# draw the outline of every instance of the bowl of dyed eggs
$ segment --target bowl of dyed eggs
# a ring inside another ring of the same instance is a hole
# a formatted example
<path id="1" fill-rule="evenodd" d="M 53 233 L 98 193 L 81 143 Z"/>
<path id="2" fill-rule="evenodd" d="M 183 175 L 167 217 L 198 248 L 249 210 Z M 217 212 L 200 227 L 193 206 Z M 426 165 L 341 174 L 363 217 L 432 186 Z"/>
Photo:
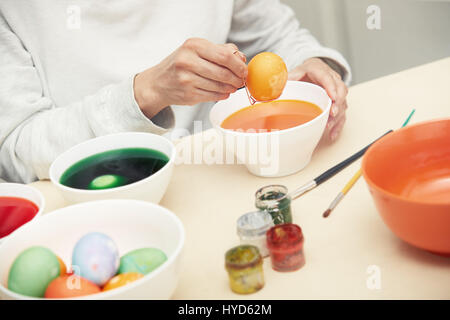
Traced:
<path id="1" fill-rule="evenodd" d="M 378 211 L 386 225 L 401 239 L 414 246 L 437 254 L 450 256 L 450 119 L 425 122 L 406 127 L 389 134 L 373 144 L 368 150 L 363 158 L 362 171 Z"/>
<path id="2" fill-rule="evenodd" d="M 39 217 L 44 210 L 45 202 L 44 198 L 40 191 L 30 186 L 14 183 L 0 183 L 0 243 L 6 239 L 10 235 L 24 225 L 33 221 Z"/>
<path id="3" fill-rule="evenodd" d="M 227 100 L 221 101 L 214 105 L 210 113 L 210 120 L 214 127 L 223 137 L 227 151 L 235 155 L 239 162 L 244 164 L 251 173 L 259 176 L 276 177 L 292 174 L 304 168 L 310 161 L 312 154 L 324 131 L 328 118 L 332 102 L 324 89 L 319 86 L 307 82 L 293 81 L 287 81 L 283 91 L 277 100 L 250 105 L 249 98 L 245 88 L 239 90 L 230 96 Z"/>
<path id="4" fill-rule="evenodd" d="M 156 204 L 144 201 L 122 199 L 124 200 L 104 200 L 82 203 L 62 208 L 43 216 L 34 223 L 25 225 L 4 241 L 0 247 L 0 299 L 43 299 L 47 298 L 100 299 L 167 299 L 171 297 L 177 285 L 180 268 L 180 258 L 185 238 L 183 224 L 172 212 Z"/>
<path id="5" fill-rule="evenodd" d="M 71 148 L 55 159 L 50 168 L 49 176 L 52 182 L 61 192 L 65 199 L 73 203 L 104 199 L 132 199 L 143 200 L 158 203 L 164 195 L 172 175 L 175 156 L 175 148 L 172 142 L 166 138 L 154 134 L 134 132 L 128 132 L 102 136 L 81 143 Z"/>

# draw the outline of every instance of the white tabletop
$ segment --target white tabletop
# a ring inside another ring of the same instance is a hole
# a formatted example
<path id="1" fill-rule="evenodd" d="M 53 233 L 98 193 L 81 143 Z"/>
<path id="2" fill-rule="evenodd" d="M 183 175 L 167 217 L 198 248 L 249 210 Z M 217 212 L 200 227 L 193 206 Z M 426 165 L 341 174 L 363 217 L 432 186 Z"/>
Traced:
<path id="1" fill-rule="evenodd" d="M 169 188 L 161 203 L 180 217 L 186 229 L 186 242 L 180 280 L 173 298 L 178 299 L 349 299 L 450 299 L 450 259 L 434 255 L 415 248 L 398 239 L 383 223 L 377 212 L 364 180 L 360 179 L 328 219 L 322 219 L 321 214 L 360 165 L 359 160 L 328 181 L 292 203 L 294 222 L 302 227 L 305 238 L 306 265 L 298 271 L 290 273 L 281 273 L 271 270 L 270 259 L 265 259 L 264 267 L 266 286 L 255 294 L 244 296 L 235 294 L 229 289 L 227 274 L 224 267 L 224 252 L 239 242 L 236 233 L 236 220 L 243 213 L 254 210 L 254 193 L 259 187 L 270 184 L 284 184 L 291 190 L 301 185 L 360 149 L 390 129 L 399 128 L 413 107 L 416 111 L 411 123 L 450 116 L 450 57 L 428 64 L 351 87 L 348 98 L 348 120 L 340 139 L 333 146 L 321 147 L 316 151 L 310 164 L 297 174 L 281 178 L 262 178 L 251 175 L 243 165 L 195 165 L 183 164 L 176 166 Z M 32 184 L 44 192 L 47 202 L 47 212 L 67 204 L 47 180 Z M 186 137 L 183 143 L 198 144 L 200 140 L 193 137 Z"/>

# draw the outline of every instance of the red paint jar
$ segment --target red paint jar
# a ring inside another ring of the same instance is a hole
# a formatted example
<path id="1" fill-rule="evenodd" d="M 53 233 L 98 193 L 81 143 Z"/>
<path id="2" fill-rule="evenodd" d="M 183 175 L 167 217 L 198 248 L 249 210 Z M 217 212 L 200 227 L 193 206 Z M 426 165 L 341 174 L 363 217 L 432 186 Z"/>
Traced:
<path id="1" fill-rule="evenodd" d="M 267 239 L 267 245 L 271 259 L 273 269 L 277 271 L 286 272 L 298 270 L 305 264 L 305 259 L 303 251 L 303 246 L 304 240 L 301 228 L 295 224 L 289 223 L 287 224 L 280 224 L 275 226 L 268 230 L 266 235 Z"/>

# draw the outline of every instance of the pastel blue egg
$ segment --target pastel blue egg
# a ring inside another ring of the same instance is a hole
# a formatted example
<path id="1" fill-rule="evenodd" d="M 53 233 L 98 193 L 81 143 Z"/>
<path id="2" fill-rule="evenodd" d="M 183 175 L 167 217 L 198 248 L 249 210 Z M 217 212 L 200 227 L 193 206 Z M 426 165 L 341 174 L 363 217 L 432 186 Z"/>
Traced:
<path id="1" fill-rule="evenodd" d="M 81 277 L 85 278 L 98 285 L 102 286 L 107 283 L 109 279 L 113 277 L 117 273 L 120 262 L 119 252 L 117 247 L 113 240 L 108 236 L 102 233 L 93 232 L 85 235 L 77 242 L 74 248 L 72 258 L 72 267 L 75 274 L 79 274 Z"/>

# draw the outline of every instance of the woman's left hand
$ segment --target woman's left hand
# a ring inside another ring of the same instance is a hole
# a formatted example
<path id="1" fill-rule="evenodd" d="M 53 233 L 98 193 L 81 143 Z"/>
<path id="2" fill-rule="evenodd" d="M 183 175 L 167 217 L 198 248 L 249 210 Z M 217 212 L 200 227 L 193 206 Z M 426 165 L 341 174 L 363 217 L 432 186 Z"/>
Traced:
<path id="1" fill-rule="evenodd" d="M 348 91 L 347 87 L 342 80 L 340 75 L 319 58 L 310 58 L 302 64 L 298 66 L 289 73 L 289 80 L 293 80 L 310 82 L 318 85 L 324 88 L 329 96 L 333 101 L 326 129 L 324 133 L 323 139 L 330 141 L 335 141 L 342 129 L 346 119 L 346 113 L 347 105 L 346 98 Z"/>

